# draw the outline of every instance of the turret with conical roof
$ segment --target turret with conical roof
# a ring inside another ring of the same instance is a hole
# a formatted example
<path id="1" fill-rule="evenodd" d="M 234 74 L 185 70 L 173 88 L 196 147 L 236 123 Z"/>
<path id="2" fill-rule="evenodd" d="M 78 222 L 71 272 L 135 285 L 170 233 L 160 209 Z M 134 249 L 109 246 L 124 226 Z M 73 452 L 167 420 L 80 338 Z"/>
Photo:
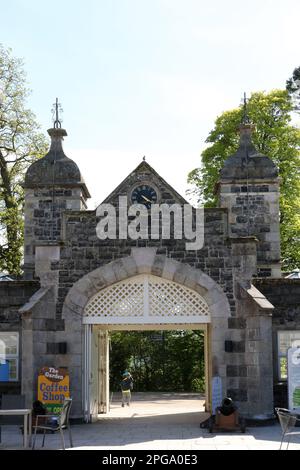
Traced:
<path id="1" fill-rule="evenodd" d="M 239 128 L 240 134 L 240 142 L 237 151 L 225 161 L 224 165 L 220 172 L 221 180 L 237 180 L 278 178 L 278 169 L 271 159 L 259 153 L 252 142 L 252 131 L 254 127 L 249 123 L 242 123 Z"/>
<path id="2" fill-rule="evenodd" d="M 240 142 L 237 151 L 226 160 L 220 172 L 220 178 L 218 184 L 219 206 L 228 209 L 228 215 L 229 235 L 234 238 L 254 236 L 258 240 L 257 247 L 257 276 L 262 277 L 280 277 L 280 241 L 279 218 L 279 184 L 278 169 L 271 159 L 259 153 L 252 142 L 252 131 L 254 126 L 248 121 L 241 124 L 239 129 L 240 133 Z"/>
<path id="3" fill-rule="evenodd" d="M 90 195 L 76 163 L 65 155 L 62 144 L 63 137 L 67 136 L 66 130 L 61 128 L 52 128 L 47 131 L 51 138 L 51 143 L 49 151 L 44 157 L 36 161 L 29 167 L 25 176 L 24 188 L 47 187 L 51 187 L 59 185 L 66 187 L 77 187 L 81 189 L 83 193 L 84 201 L 91 196 Z"/>
<path id="4" fill-rule="evenodd" d="M 50 149 L 45 156 L 32 164 L 27 170 L 24 183 L 25 197 L 25 207 L 24 272 L 25 278 L 29 279 L 33 277 L 35 261 L 36 247 L 40 246 L 60 244 L 62 237 L 62 215 L 65 210 L 70 210 L 74 211 L 86 209 L 86 201 L 90 195 L 79 169 L 76 163 L 65 155 L 62 143 L 64 138 L 67 134 L 66 130 L 61 128 L 61 124 L 57 117 L 52 128 L 48 130 L 51 140 Z"/>

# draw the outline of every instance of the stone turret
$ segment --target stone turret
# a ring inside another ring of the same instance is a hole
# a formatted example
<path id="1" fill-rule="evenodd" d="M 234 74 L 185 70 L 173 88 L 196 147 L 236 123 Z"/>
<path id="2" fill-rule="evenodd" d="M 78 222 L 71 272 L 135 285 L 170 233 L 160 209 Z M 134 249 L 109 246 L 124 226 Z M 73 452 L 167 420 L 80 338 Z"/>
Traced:
<path id="1" fill-rule="evenodd" d="M 229 234 L 232 238 L 254 236 L 258 239 L 257 248 L 257 276 L 262 277 L 280 277 L 280 240 L 279 217 L 279 183 L 278 170 L 271 159 L 258 153 L 252 142 L 251 134 L 253 126 L 248 123 L 243 123 L 240 127 L 240 143 L 236 153 L 228 158 L 220 172 L 220 179 L 218 183 L 219 206 L 228 209 Z"/>
<path id="2" fill-rule="evenodd" d="M 31 279 L 34 275 L 34 270 L 36 254 L 36 248 L 40 246 L 59 245 L 62 233 L 62 215 L 64 211 L 69 210 L 74 211 L 86 209 L 86 201 L 90 195 L 76 163 L 65 155 L 62 144 L 63 139 L 67 134 L 66 130 L 58 126 L 48 130 L 51 140 L 51 145 L 48 153 L 29 167 L 25 176 L 24 188 L 25 192 L 25 224 L 24 275 L 26 279 Z"/>

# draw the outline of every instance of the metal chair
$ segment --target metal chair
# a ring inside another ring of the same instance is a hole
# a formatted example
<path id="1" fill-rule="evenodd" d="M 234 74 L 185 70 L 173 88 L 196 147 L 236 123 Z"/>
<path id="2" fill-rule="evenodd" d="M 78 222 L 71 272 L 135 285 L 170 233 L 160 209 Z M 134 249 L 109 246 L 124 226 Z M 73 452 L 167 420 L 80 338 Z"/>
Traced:
<path id="1" fill-rule="evenodd" d="M 300 423 L 300 420 L 299 415 L 292 411 L 284 408 L 275 408 L 281 427 L 282 431 L 282 437 L 280 446 L 279 450 L 281 450 L 284 438 L 288 436 L 287 448 L 286 449 L 287 451 L 290 441 L 291 437 L 296 435 L 300 436 L 300 430 L 298 431 L 294 430 L 297 425 L 297 422 Z"/>
<path id="2" fill-rule="evenodd" d="M 35 430 L 33 443 L 32 450 L 35 446 L 37 430 L 43 430 L 44 432 L 43 436 L 42 447 L 44 447 L 46 432 L 49 431 L 53 433 L 60 432 L 62 444 L 63 449 L 65 450 L 64 429 L 68 429 L 69 433 L 70 447 L 73 447 L 72 435 L 69 420 L 70 411 L 72 403 L 72 398 L 66 398 L 63 404 L 60 414 L 52 415 L 37 415 L 35 425 L 33 426 Z M 39 424 L 39 420 L 43 420 L 43 424 Z M 57 421 L 54 421 L 53 418 L 56 418 Z"/>

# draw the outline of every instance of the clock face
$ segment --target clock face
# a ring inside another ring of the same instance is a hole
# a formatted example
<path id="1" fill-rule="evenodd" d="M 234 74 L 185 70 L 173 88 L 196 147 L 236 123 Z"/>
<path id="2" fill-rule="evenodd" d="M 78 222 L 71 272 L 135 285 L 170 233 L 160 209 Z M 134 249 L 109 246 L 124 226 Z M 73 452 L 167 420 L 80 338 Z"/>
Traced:
<path id="1" fill-rule="evenodd" d="M 132 203 L 137 204 L 141 204 L 145 205 L 148 209 L 151 207 L 151 204 L 156 203 L 158 198 L 157 199 L 157 195 L 156 191 L 150 186 L 145 184 L 143 185 L 137 186 L 133 191 L 131 195 L 131 199 Z"/>

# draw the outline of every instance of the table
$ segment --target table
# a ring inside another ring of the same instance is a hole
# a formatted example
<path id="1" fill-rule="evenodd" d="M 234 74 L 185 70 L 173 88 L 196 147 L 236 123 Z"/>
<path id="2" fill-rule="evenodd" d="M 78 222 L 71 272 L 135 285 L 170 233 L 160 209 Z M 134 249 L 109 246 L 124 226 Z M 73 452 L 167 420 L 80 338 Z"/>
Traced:
<path id="1" fill-rule="evenodd" d="M 0 409 L 0 416 L 8 416 L 19 415 L 24 416 L 24 420 L 23 443 L 24 448 L 28 448 L 28 442 L 30 445 L 31 441 L 32 427 L 32 410 L 30 409 Z M 29 424 L 29 442 L 28 439 L 28 422 Z"/>

